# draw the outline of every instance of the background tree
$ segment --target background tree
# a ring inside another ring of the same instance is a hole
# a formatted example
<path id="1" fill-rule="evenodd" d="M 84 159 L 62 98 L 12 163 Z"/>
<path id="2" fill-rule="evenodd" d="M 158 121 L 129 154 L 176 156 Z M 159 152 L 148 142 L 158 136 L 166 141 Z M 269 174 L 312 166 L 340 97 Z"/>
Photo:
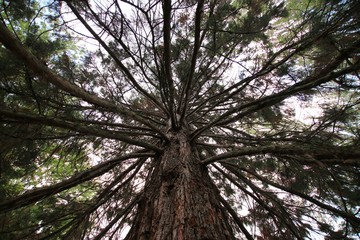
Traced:
<path id="1" fill-rule="evenodd" d="M 355 1 L 225 1 L 40 1 L 1 1 L 0 48 L 1 74 L 0 92 L 1 170 L 0 235 L 2 239 L 117 239 L 302 239 L 322 236 L 327 239 L 353 239 L 359 232 L 359 101 L 359 3 Z M 98 51 L 82 52 L 72 46 L 71 41 L 87 41 L 98 46 Z M 301 109 L 309 109 L 310 114 L 299 116 Z"/>

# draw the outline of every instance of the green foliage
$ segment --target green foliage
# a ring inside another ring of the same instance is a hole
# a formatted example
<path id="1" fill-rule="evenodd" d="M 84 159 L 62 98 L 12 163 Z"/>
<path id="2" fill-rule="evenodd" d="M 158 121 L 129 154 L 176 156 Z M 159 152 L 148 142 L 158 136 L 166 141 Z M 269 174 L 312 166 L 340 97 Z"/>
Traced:
<path id="1" fill-rule="evenodd" d="M 24 121 L 2 121 L 0 127 L 0 202 L 28 191 L 32 188 L 45 186 L 59 182 L 89 167 L 89 158 L 85 155 L 86 143 L 71 138 L 71 134 L 67 136 L 68 132 Z M 21 109 L 29 113 L 36 112 L 43 116 L 82 117 L 76 110 L 63 107 L 78 102 L 52 86 L 41 81 L 31 70 L 4 48 L 0 48 L 0 70 L 2 80 L 0 86 L 0 106 L 16 110 Z M 69 224 L 82 214 L 76 203 L 84 207 L 93 196 L 96 191 L 95 185 L 87 183 L 61 193 L 60 198 L 69 200 L 61 202 L 58 197 L 51 197 L 44 200 L 38 205 L 33 205 L 7 213 L 0 213 L 0 239 L 38 238 L 58 231 L 62 232 L 69 228 Z M 52 29 L 62 23 L 55 16 L 56 12 L 48 12 L 35 1 L 6 1 L 2 3 L 1 16 L 3 21 L 10 23 L 18 39 L 41 60 L 44 64 L 57 66 L 58 71 L 70 72 L 69 65 L 66 69 L 63 62 L 59 61 L 64 51 L 68 51 L 75 46 L 70 39 L 70 35 L 61 31 L 52 31 Z M 53 2 L 52 8 L 57 10 L 58 6 Z M 73 204 L 66 204 L 72 198 L 77 200 L 71 200 Z M 45 22 L 50 16 L 51 22 Z"/>

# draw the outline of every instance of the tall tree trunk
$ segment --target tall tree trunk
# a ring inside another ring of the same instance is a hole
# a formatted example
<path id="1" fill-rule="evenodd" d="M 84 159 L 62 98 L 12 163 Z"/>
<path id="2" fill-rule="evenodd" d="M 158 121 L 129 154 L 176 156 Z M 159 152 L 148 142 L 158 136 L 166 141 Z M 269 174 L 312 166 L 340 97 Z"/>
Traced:
<path id="1" fill-rule="evenodd" d="M 156 166 L 149 181 L 146 185 L 144 197 L 139 204 L 135 221 L 126 239 L 142 239 L 147 240 L 156 239 L 158 240 L 167 239 L 181 240 L 186 239 L 191 240 L 220 239 L 224 240 L 229 239 L 235 239 L 226 217 L 221 210 L 218 198 L 218 192 L 212 183 L 205 167 L 200 164 L 198 153 L 191 146 L 188 140 L 186 133 L 180 132 L 171 135 L 171 142 L 164 152 Z"/>

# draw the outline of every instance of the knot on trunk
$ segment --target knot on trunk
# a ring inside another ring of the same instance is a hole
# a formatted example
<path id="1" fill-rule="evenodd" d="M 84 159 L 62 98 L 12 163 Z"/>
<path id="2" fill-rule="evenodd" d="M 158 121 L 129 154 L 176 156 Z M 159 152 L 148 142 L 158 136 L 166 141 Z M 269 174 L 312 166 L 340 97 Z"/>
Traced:
<path id="1" fill-rule="evenodd" d="M 191 158 L 191 147 L 187 136 L 185 131 L 181 131 L 177 133 L 172 133 L 170 136 L 171 143 L 164 152 L 164 154 L 161 159 L 162 163 L 161 172 L 162 179 L 166 181 L 170 181 L 174 180 L 184 173 L 188 167 L 189 162 Z"/>
<path id="2" fill-rule="evenodd" d="M 167 182 L 172 182 L 176 180 L 180 174 L 179 169 L 178 163 L 177 165 L 168 164 L 164 164 L 164 167 L 163 167 L 161 176 L 162 180 L 166 181 Z"/>

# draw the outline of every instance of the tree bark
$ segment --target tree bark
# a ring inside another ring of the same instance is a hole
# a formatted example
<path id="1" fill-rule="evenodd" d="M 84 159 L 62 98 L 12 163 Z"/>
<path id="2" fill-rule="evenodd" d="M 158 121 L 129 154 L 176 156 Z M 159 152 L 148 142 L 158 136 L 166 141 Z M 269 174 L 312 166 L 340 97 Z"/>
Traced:
<path id="1" fill-rule="evenodd" d="M 143 197 L 138 206 L 136 217 L 134 222 L 126 239 L 142 239 L 147 240 L 155 239 L 159 240 L 166 239 L 187 240 L 235 239 L 226 215 L 221 211 L 221 207 L 219 193 L 211 181 L 206 168 L 200 162 L 199 156 L 195 149 L 191 145 L 188 137 L 185 132 L 181 132 L 174 134 L 170 134 L 170 142 L 163 153 L 158 159 L 151 176 L 145 187 L 145 192 Z"/>

